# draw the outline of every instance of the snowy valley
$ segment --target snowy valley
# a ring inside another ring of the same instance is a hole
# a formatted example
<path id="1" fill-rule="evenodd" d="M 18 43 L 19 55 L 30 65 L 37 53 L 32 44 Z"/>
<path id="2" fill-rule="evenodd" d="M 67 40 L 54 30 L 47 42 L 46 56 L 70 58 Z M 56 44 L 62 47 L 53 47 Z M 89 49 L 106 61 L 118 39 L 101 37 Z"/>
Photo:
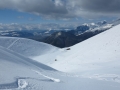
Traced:
<path id="1" fill-rule="evenodd" d="M 108 30 L 88 39 L 82 42 L 70 47 L 61 49 L 45 43 L 39 42 L 33 40 L 20 38 L 12 37 L 0 37 L 0 90 L 120 90 L 120 71 L 119 73 L 120 65 L 120 25 L 118 25 L 113 27 Z"/>

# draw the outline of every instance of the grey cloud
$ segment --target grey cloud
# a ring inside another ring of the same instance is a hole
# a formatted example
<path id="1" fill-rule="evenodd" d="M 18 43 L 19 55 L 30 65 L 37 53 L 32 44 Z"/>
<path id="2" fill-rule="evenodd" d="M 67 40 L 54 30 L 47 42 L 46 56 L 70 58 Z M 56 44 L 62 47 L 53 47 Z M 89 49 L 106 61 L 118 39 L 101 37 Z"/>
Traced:
<path id="1" fill-rule="evenodd" d="M 78 0 L 79 4 L 81 7 L 82 8 L 85 10 L 87 10 L 95 12 L 109 13 L 120 13 L 120 0 Z"/>
<path id="2" fill-rule="evenodd" d="M 33 13 L 35 14 L 44 16 L 49 17 L 56 17 L 54 18 L 60 17 L 67 16 L 68 12 L 67 8 L 66 7 L 63 2 L 64 1 L 58 0 L 53 1 L 51 0 L 0 0 L 0 8 L 6 8 L 13 9 L 25 12 Z"/>
<path id="3" fill-rule="evenodd" d="M 77 17 L 91 16 L 102 15 L 118 15 L 120 12 L 120 0 L 0 0 L 0 8 L 5 8 L 18 10 L 19 11 L 31 13 L 42 16 L 42 17 L 49 18 L 62 19 L 60 18 L 67 19 Z"/>

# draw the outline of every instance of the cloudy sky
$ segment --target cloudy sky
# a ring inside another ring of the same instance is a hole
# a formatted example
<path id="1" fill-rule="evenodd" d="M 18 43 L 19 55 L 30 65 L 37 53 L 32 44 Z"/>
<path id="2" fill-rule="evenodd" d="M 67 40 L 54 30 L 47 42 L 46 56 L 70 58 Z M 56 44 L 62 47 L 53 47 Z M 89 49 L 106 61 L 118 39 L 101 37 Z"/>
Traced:
<path id="1" fill-rule="evenodd" d="M 106 20 L 111 21 L 111 20 L 119 18 L 120 10 L 120 0 L 0 0 L 0 23 L 5 24 L 17 23 L 20 24 L 34 24 L 43 23 L 41 24 L 48 23 L 65 23 L 69 24 L 76 23 L 95 22 L 102 20 Z"/>

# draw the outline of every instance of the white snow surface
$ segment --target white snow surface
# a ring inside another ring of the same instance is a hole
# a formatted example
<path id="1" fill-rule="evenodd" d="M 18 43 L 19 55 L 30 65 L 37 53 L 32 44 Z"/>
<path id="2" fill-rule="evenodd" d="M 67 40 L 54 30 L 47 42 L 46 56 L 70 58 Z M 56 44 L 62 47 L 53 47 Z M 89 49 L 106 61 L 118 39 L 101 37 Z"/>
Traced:
<path id="1" fill-rule="evenodd" d="M 93 28 L 95 29 L 91 28 L 91 29 L 84 32 L 85 33 L 86 32 L 90 32 L 101 31 L 105 31 L 113 27 L 114 25 L 114 23 L 110 23 L 112 24 L 107 24 L 100 26 Z M 81 34 L 80 33 L 80 35 L 81 35 Z"/>
<path id="2" fill-rule="evenodd" d="M 120 60 L 119 62 L 120 56 L 120 35 L 120 29 L 119 31 L 120 25 L 100 34 L 85 41 L 74 46 L 70 47 L 72 49 L 62 54 L 57 57 L 56 57 L 58 61 L 52 64 L 51 66 L 59 70 L 63 71 L 67 72 L 65 71 L 71 72 L 76 71 L 80 71 L 98 69 L 115 68 L 120 66 Z M 61 62 L 62 66 L 62 67 L 59 66 Z"/>
<path id="3" fill-rule="evenodd" d="M 37 54 L 33 52 L 37 50 L 32 49 L 32 53 L 35 55 L 31 54 L 27 55 L 26 53 L 26 52 L 21 53 L 16 49 L 20 49 L 24 45 L 25 48 L 30 46 L 28 45 L 30 44 L 26 45 L 22 44 L 23 45 L 18 48 L 14 48 L 16 45 L 18 46 L 22 43 L 18 43 L 18 40 L 25 41 L 29 39 L 11 38 L 1 38 L 0 45 L 2 45 L 2 47 L 0 47 L 0 90 L 120 90 L 120 71 L 119 73 L 120 67 L 120 25 L 118 25 L 102 33 L 82 42 L 71 47 L 70 48 L 69 46 L 70 50 L 67 50 L 67 48 L 61 49 L 56 48 L 50 45 L 46 44 L 48 46 L 42 48 L 39 55 L 37 51 Z M 30 40 L 37 49 L 39 45 L 34 44 L 34 40 Z M 27 53 L 31 53 L 28 48 Z M 7 42 L 11 42 L 11 44 L 9 43 Z M 13 48 L 12 50 L 11 47 L 13 47 Z"/>
<path id="4" fill-rule="evenodd" d="M 101 22 L 101 25 L 98 24 L 92 23 L 88 26 L 90 26 L 90 29 L 80 34 L 79 35 L 83 34 L 87 32 L 93 32 L 94 33 L 100 31 L 105 31 L 115 26 L 120 24 L 120 19 L 116 20 L 113 21 L 102 25 L 102 23 L 105 21 Z"/>
<path id="5" fill-rule="evenodd" d="M 104 80 L 97 80 L 94 78 L 85 78 L 81 76 L 77 75 L 70 74 L 64 73 L 59 72 L 47 66 L 40 63 L 34 61 L 28 58 L 26 58 L 23 56 L 16 54 L 16 53 L 2 47 L 0 47 L 0 90 L 78 90 L 82 89 L 83 90 L 107 90 L 105 89 L 114 90 L 119 90 L 120 88 L 119 84 L 118 82 L 110 81 L 109 82 Z"/>
<path id="6" fill-rule="evenodd" d="M 54 53 L 44 55 L 33 58 L 33 59 L 43 63 L 52 67 L 60 71 L 65 72 L 77 74 L 77 76 L 82 76 L 86 78 L 89 78 L 99 80 L 112 81 L 120 83 L 120 71 L 119 73 L 120 65 L 120 29 L 119 31 L 120 25 L 118 25 L 108 30 L 87 40 L 75 45 L 71 47 L 70 48 L 69 46 L 70 50 L 66 50 L 67 48 L 62 49 Z M 48 57 L 49 57 L 49 59 L 45 58 Z M 56 58 L 56 62 L 55 60 Z"/>
<path id="7" fill-rule="evenodd" d="M 111 73 L 114 72 L 118 73 L 120 65 L 120 60 L 119 62 L 120 56 L 120 29 L 119 31 L 120 25 L 119 25 L 117 26 L 116 26 L 107 31 L 104 32 L 89 39 L 82 42 L 71 47 L 69 48 L 72 50 L 66 50 L 66 48 L 59 50 L 53 53 L 43 55 L 35 57 L 32 59 L 39 61 L 52 67 L 60 71 L 67 72 L 84 72 L 91 71 L 98 72 L 96 71 L 101 70 L 101 72 L 107 72 Z M 56 59 L 57 61 L 54 60 Z"/>
<path id="8" fill-rule="evenodd" d="M 39 56 L 40 55 L 45 54 L 49 52 L 50 53 L 58 49 L 58 48 L 55 47 L 51 45 L 45 44 L 47 43 L 38 42 L 33 40 L 21 38 L 7 37 L 0 37 L 0 46 L 2 46 L 6 48 L 16 52 L 22 55 L 29 57 Z"/>

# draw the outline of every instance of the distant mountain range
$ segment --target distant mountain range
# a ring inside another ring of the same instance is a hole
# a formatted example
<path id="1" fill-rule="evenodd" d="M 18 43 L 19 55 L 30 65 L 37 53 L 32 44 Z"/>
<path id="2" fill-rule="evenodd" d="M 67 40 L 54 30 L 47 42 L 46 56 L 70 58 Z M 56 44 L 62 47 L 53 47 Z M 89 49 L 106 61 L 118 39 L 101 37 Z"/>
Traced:
<path id="1" fill-rule="evenodd" d="M 44 39 L 43 38 L 43 42 L 54 45 L 55 46 L 56 46 L 61 48 L 71 46 L 77 43 L 78 43 L 77 35 L 76 37 L 75 35 L 68 32 L 62 31 L 58 31 L 60 32 L 53 33 L 53 34 L 49 36 Z"/>
<path id="2" fill-rule="evenodd" d="M 60 31 L 56 32 L 49 36 L 44 39 L 43 38 L 43 42 L 54 45 L 55 46 L 62 48 L 71 46 L 83 41 L 102 32 L 106 30 L 107 30 L 113 26 L 113 24 L 107 24 L 107 23 L 106 21 L 102 21 L 102 22 L 95 23 L 85 24 L 78 26 L 75 30 L 65 31 Z"/>
<path id="3" fill-rule="evenodd" d="M 113 27 L 114 26 L 118 25 L 120 23 L 120 19 L 117 20 L 109 23 L 105 21 L 103 21 L 95 23 L 90 23 L 88 24 L 86 23 L 77 27 L 76 29 L 72 30 L 28 30 L 30 31 L 26 30 L 19 31 L 15 30 L 17 31 L 11 31 L 7 30 L 3 31 L 0 31 L 0 36 L 18 37 L 33 39 L 34 40 L 47 43 L 55 46 L 58 47 L 62 48 L 71 46 L 75 44 L 83 41 L 87 39 L 100 33 Z"/>

